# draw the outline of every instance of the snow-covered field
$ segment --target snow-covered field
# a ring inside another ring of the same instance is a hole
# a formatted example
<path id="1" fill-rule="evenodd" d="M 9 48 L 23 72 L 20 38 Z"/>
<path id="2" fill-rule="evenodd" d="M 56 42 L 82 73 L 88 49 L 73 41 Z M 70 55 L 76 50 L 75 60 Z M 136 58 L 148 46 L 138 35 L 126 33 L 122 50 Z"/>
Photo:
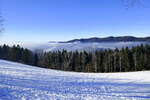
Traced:
<path id="1" fill-rule="evenodd" d="M 0 100 L 150 100 L 150 71 L 133 72 L 125 73 L 82 73 L 68 72 L 52 70 L 39 68 L 31 66 L 15 63 L 2 60 L 0 60 Z"/>

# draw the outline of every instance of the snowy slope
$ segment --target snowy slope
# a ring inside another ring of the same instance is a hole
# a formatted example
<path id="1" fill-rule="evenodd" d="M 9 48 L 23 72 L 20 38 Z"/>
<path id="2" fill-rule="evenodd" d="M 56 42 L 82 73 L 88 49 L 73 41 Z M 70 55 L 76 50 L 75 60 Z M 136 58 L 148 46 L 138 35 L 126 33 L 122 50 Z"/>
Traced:
<path id="1" fill-rule="evenodd" d="M 44 69 L 26 65 L 21 64 L 2 60 L 0 60 L 0 100 L 150 100 L 150 71 L 133 72 L 125 73 L 83 73 L 69 72 L 52 70 L 48 69 Z"/>

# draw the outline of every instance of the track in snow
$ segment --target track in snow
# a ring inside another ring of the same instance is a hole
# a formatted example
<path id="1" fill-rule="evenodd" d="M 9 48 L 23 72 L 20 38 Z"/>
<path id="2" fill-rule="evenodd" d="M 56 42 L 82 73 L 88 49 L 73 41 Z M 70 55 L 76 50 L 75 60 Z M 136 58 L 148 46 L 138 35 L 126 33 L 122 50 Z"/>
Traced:
<path id="1" fill-rule="evenodd" d="M 0 100 L 150 100 L 150 71 L 137 72 L 121 73 L 82 73 L 68 72 L 52 70 L 39 68 L 35 67 L 7 61 L 1 60 L 0 61 Z"/>

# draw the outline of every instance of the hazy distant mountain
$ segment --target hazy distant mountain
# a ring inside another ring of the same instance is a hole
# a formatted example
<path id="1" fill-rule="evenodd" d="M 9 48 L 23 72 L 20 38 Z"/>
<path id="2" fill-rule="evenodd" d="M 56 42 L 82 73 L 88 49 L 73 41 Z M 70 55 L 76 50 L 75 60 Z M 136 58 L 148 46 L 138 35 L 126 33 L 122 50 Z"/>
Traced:
<path id="1" fill-rule="evenodd" d="M 28 48 L 35 51 L 35 50 L 38 51 L 56 51 L 61 50 L 59 51 L 66 49 L 64 50 L 73 51 L 77 51 L 75 50 L 82 51 L 93 51 L 98 50 L 111 49 L 128 47 L 130 48 L 134 46 L 137 46 L 143 44 L 150 44 L 150 37 L 140 38 L 129 36 L 125 36 L 121 37 L 111 37 L 101 38 L 93 37 L 95 38 L 81 39 L 76 39 L 68 41 L 61 42 L 57 42 L 53 41 L 52 42 L 37 44 L 36 45 L 34 44 L 29 46 L 25 46 Z"/>
<path id="2" fill-rule="evenodd" d="M 63 42 L 60 43 L 65 43 L 80 42 L 86 43 L 89 42 L 98 42 L 96 43 L 103 42 L 150 42 L 150 37 L 139 38 L 131 36 L 126 36 L 118 37 L 114 37 L 110 36 L 112 37 L 100 38 L 96 37 L 84 39 L 76 39 Z"/>

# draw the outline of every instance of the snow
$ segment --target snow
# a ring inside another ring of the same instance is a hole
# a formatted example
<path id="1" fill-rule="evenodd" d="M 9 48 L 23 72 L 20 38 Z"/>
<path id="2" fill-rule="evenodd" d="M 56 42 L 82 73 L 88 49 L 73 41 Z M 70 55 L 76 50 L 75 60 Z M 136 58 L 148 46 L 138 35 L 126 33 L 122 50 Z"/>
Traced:
<path id="1" fill-rule="evenodd" d="M 0 100 L 150 100 L 150 71 L 129 72 L 127 73 L 85 73 L 69 72 L 53 70 L 40 68 L 32 66 L 25 65 L 8 61 L 2 60 L 0 60 Z"/>

